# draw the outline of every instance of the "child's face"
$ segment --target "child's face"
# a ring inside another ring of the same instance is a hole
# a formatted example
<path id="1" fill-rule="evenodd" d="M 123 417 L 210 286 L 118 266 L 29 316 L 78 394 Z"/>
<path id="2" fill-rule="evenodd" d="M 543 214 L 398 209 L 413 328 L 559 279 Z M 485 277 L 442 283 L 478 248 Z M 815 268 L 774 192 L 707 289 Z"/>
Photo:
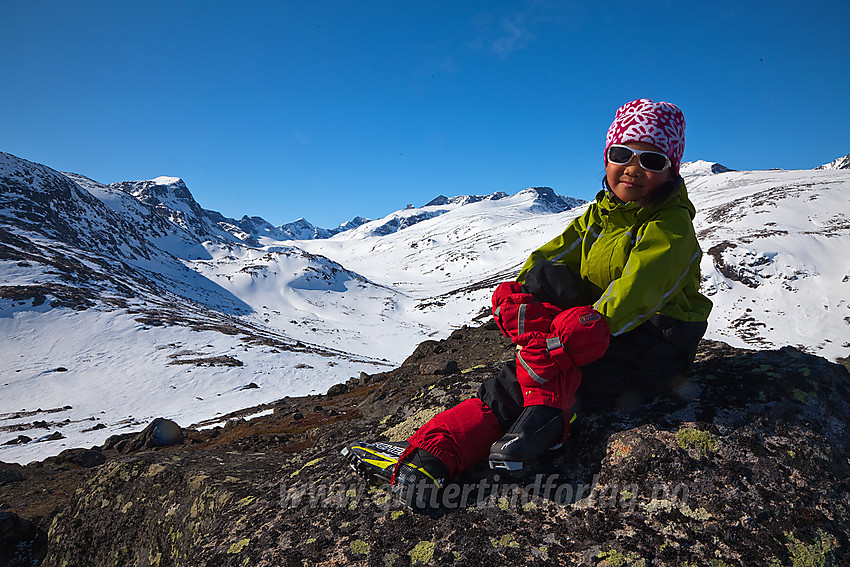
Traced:
<path id="1" fill-rule="evenodd" d="M 628 164 L 622 165 L 608 162 L 606 166 L 606 178 L 611 189 L 618 198 L 625 202 L 633 202 L 643 203 L 653 191 L 672 178 L 673 173 L 670 167 L 661 172 L 654 172 L 643 169 L 638 162 L 638 158 L 636 154 Z M 628 142 L 622 145 L 638 150 L 646 150 L 664 153 L 659 147 L 643 142 Z"/>

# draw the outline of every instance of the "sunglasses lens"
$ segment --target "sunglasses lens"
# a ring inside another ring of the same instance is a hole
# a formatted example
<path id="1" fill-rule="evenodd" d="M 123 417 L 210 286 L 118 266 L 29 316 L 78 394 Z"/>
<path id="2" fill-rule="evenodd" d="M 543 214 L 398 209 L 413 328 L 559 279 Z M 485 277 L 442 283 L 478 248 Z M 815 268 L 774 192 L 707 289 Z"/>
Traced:
<path id="1" fill-rule="evenodd" d="M 640 153 L 639 159 L 640 165 L 646 170 L 659 172 L 665 169 L 668 160 L 664 154 L 653 152 Z"/>
<path id="2" fill-rule="evenodd" d="M 611 146 L 608 151 L 608 161 L 617 164 L 626 164 L 630 162 L 634 154 L 628 147 L 620 146 Z"/>

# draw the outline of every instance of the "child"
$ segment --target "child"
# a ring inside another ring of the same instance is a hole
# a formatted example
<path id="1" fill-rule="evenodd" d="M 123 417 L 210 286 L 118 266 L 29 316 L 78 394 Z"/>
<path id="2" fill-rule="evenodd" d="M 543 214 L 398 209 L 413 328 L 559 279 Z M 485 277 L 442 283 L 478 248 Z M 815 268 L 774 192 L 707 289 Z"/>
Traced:
<path id="1" fill-rule="evenodd" d="M 446 480 L 487 457 L 492 468 L 518 469 L 566 440 L 578 401 L 584 410 L 617 407 L 627 410 L 671 389 L 687 373 L 705 329 L 712 303 L 699 292 L 701 254 L 692 223 L 695 212 L 678 171 L 684 150 L 685 121 L 681 109 L 670 103 L 638 99 L 619 108 L 606 136 L 604 186 L 588 209 L 561 234 L 532 253 L 515 281 L 499 285 L 493 296 L 494 317 L 503 333 L 519 346 L 516 360 L 505 364 L 500 373 L 484 382 L 477 395 L 435 416 L 404 443 L 349 443 L 343 451 L 355 470 L 385 478 L 410 502 L 415 487 L 420 505 L 443 487 Z"/>

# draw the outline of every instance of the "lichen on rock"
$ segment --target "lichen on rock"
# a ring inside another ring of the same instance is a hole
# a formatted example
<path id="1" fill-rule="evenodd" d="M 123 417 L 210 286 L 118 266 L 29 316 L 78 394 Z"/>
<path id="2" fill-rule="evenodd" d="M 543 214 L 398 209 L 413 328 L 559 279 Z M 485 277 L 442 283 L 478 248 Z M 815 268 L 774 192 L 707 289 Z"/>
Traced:
<path id="1" fill-rule="evenodd" d="M 575 565 L 840 565 L 850 558 L 850 502 L 846 497 L 850 472 L 850 377 L 844 367 L 789 347 L 775 351 L 747 351 L 704 340 L 687 387 L 626 414 L 615 410 L 581 414 L 564 449 L 551 453 L 515 477 L 482 465 L 455 479 L 457 500 L 429 513 L 414 512 L 352 472 L 339 452 L 346 441 L 358 438 L 396 440 L 402 429 L 389 429 L 431 415 L 466 398 L 512 354 L 512 346 L 490 325 L 426 344 L 397 369 L 377 375 L 337 395 L 285 399 L 287 410 L 215 430 L 187 431 L 185 443 L 167 447 L 134 449 L 127 453 L 101 448 L 107 462 L 90 468 L 48 462 L 4 474 L 0 494 L 23 505 L 13 511 L 47 535 L 44 566 L 102 566 L 120 564 L 209 565 L 476 565 L 480 564 Z M 422 363 L 441 363 L 449 356 L 469 372 L 445 375 L 420 373 Z M 43 512 L 44 487 L 66 484 L 64 495 Z M 815 392 L 801 401 L 795 391 Z M 296 422 L 290 416 L 296 410 L 304 416 Z"/>

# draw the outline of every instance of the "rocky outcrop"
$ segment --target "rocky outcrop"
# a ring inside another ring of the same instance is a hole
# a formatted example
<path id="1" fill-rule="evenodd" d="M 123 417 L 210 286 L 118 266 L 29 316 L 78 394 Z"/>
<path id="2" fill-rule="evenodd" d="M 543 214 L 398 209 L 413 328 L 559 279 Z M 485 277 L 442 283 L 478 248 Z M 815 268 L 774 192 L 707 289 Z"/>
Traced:
<path id="1" fill-rule="evenodd" d="M 850 442 L 846 429 L 850 412 L 850 376 L 845 368 L 789 347 L 776 351 L 747 351 L 708 341 L 702 344 L 691 378 L 676 386 L 676 393 L 628 413 L 583 413 L 566 448 L 550 455 L 519 477 L 478 467 L 449 485 L 437 510 L 417 514 L 388 496 L 385 487 L 368 485 L 348 469 L 338 451 L 347 440 L 359 437 L 401 440 L 439 411 L 469 397 L 512 351 L 492 325 L 456 331 L 448 340 L 423 343 L 396 371 L 355 379 L 337 394 L 280 400 L 271 415 L 250 421 L 235 419 L 222 429 L 186 432 L 185 444 L 120 454 L 105 448 L 106 463 L 83 470 L 66 463 L 66 474 L 78 473 L 78 489 L 32 523 L 48 535 L 45 565 L 360 565 L 480 565 L 497 563 L 539 565 L 842 565 L 850 542 Z M 8 489 L 17 485 L 19 495 L 42 474 L 60 474 L 53 462 L 7 474 L 12 483 L 0 487 L 4 501 L 14 499 Z M 461 369 L 445 375 L 422 369 L 451 368 Z M 25 504 L 13 512 L 32 521 Z"/>

